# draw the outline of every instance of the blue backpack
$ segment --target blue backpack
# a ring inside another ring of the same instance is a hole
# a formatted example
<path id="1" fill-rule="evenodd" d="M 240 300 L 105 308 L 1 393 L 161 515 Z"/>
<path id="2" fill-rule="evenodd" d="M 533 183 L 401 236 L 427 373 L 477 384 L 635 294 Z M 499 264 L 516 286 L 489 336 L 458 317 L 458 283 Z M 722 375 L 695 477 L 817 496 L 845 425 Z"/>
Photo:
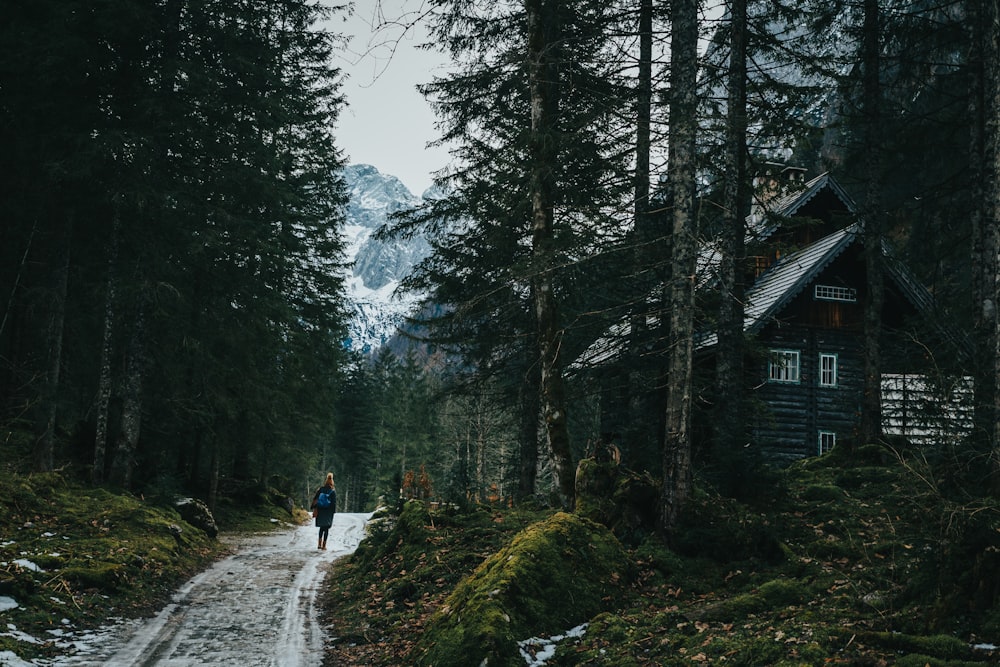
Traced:
<path id="1" fill-rule="evenodd" d="M 327 508 L 331 506 L 332 502 L 330 493 L 324 492 L 320 492 L 317 499 L 316 506 L 322 508 Z"/>

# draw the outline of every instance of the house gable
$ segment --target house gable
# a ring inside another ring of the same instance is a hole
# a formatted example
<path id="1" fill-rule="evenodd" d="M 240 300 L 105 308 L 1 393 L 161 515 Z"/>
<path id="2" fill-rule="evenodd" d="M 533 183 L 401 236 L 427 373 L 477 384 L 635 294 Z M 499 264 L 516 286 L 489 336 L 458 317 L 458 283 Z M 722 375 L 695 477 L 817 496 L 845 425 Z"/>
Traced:
<path id="1" fill-rule="evenodd" d="M 828 173 L 824 173 L 782 196 L 775 195 L 758 200 L 747 220 L 747 242 L 748 253 L 753 263 L 751 280 L 757 278 L 772 265 L 784 257 L 854 223 L 856 219 L 856 206 L 848 194 Z"/>

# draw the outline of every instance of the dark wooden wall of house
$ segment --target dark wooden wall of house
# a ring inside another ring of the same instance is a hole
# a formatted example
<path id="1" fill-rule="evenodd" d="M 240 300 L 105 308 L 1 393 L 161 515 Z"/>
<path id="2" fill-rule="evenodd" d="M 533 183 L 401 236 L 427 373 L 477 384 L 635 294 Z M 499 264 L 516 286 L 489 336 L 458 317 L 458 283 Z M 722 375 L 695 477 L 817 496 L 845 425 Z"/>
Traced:
<path id="1" fill-rule="evenodd" d="M 854 436 L 858 420 L 863 384 L 863 355 L 856 332 L 801 326 L 786 326 L 780 328 L 774 327 L 763 331 L 757 342 L 763 354 L 758 368 L 759 382 L 753 396 L 752 434 L 754 446 L 761 448 L 769 458 L 788 460 L 817 455 L 819 446 L 819 431 L 835 432 L 838 444 Z M 767 353 L 769 349 L 799 350 L 800 354 L 801 378 L 799 383 L 768 382 Z M 836 354 L 838 358 L 838 381 L 835 387 L 819 387 L 819 357 L 821 353 Z"/>

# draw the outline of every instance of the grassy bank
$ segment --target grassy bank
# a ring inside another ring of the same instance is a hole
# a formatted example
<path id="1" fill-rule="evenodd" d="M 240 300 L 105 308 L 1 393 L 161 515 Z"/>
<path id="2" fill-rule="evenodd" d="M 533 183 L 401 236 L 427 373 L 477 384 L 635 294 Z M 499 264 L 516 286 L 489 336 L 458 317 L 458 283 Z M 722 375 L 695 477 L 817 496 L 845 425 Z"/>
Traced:
<path id="1" fill-rule="evenodd" d="M 182 519 L 171 496 L 147 498 L 79 483 L 71 474 L 51 473 L 24 476 L 0 472 L 0 654 L 9 651 L 24 659 L 54 656 L 53 632 L 75 631 L 100 625 L 112 618 L 124 618 L 151 613 L 161 607 L 180 584 L 227 552 L 222 543 Z M 304 513 L 291 514 L 270 501 L 268 492 L 247 495 L 245 503 L 227 503 L 215 514 L 222 531 L 251 531 L 272 530 L 277 521 L 302 520 Z"/>
<path id="2" fill-rule="evenodd" d="M 1000 644 L 1000 614 L 996 607 L 1000 566 L 1000 509 L 993 499 L 972 497 L 936 479 L 933 468 L 897 460 L 882 450 L 867 450 L 850 460 L 812 459 L 770 474 L 747 502 L 701 489 L 691 502 L 676 540 L 669 549 L 652 534 L 627 536 L 625 561 L 601 582 L 618 587 L 604 609 L 588 618 L 584 634 L 559 641 L 547 665 L 870 665 L 957 666 L 997 663 L 1000 654 L 981 645 Z M 509 603 L 492 614 L 500 625 L 544 629 L 553 616 L 572 619 L 587 586 L 589 549 L 544 550 L 535 546 L 526 551 L 536 581 L 548 570 L 553 587 L 524 586 L 524 556 L 510 550 L 544 527 L 552 513 L 519 509 L 421 510 L 411 504 L 400 514 L 383 516 L 354 557 L 335 565 L 324 601 L 333 639 L 328 665 L 419 665 L 428 654 L 425 637 L 459 646 L 473 633 L 503 633 L 456 606 L 469 596 Z M 526 664 L 508 648 L 489 657 L 489 666 Z M 535 606 L 545 608 L 544 616 L 529 616 Z M 560 575 L 581 572 L 577 582 Z M 520 599 L 510 591 L 546 600 Z M 491 590 L 468 590 L 480 584 Z"/>

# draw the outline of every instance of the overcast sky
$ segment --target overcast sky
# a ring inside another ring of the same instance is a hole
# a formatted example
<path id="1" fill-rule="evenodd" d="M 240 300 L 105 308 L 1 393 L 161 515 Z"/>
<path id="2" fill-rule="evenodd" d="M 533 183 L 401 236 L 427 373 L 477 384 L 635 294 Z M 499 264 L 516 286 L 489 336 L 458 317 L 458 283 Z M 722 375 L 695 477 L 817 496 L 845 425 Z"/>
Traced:
<path id="1" fill-rule="evenodd" d="M 434 116 L 424 99 L 415 89 L 416 84 L 429 82 L 435 74 L 440 74 L 444 56 L 419 50 L 415 46 L 425 40 L 424 35 L 386 23 L 395 19 L 411 20 L 425 0 L 357 0 L 355 14 L 345 22 L 338 16 L 330 27 L 332 31 L 352 36 L 346 51 L 334 63 L 349 75 L 342 90 L 348 105 L 341 113 L 336 133 L 338 144 L 347 155 L 350 164 L 373 164 L 381 173 L 395 175 L 417 196 L 432 184 L 432 172 L 447 165 L 449 158 L 447 150 L 440 148 L 428 149 L 425 144 L 437 138 Z M 375 14 L 380 5 L 382 9 L 381 17 Z M 381 30 L 373 34 L 373 27 L 378 28 L 381 22 Z"/>

